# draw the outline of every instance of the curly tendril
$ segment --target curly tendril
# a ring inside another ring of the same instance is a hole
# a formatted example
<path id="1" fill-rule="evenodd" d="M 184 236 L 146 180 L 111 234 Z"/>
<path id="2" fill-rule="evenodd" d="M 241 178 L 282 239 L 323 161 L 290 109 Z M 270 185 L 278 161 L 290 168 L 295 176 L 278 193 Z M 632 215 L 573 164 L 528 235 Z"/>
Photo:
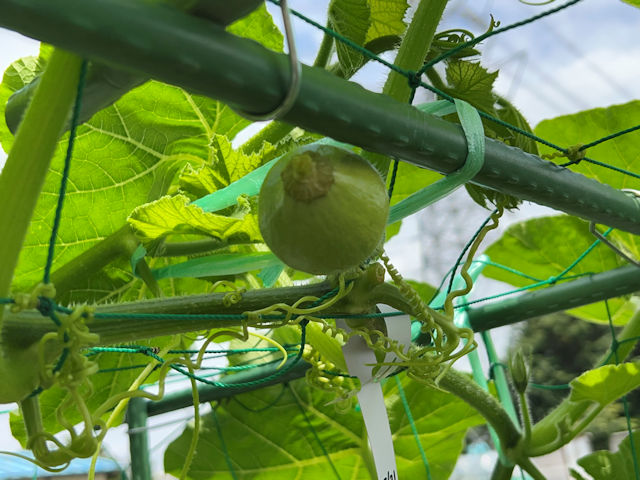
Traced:
<path id="1" fill-rule="evenodd" d="M 40 301 L 40 297 L 51 299 L 55 298 L 56 292 L 54 285 L 50 283 L 39 283 L 31 293 L 17 293 L 13 298 L 13 304 L 10 309 L 14 314 L 24 310 L 35 309 L 39 306 Z"/>
<path id="2" fill-rule="evenodd" d="M 578 144 L 571 146 L 567 147 L 564 152 L 555 152 L 551 154 L 545 154 L 540 157 L 548 160 L 552 160 L 556 158 L 561 158 L 565 157 L 569 160 L 569 164 L 576 164 L 585 158 L 586 154 L 586 149 L 584 149 L 582 144 Z"/>

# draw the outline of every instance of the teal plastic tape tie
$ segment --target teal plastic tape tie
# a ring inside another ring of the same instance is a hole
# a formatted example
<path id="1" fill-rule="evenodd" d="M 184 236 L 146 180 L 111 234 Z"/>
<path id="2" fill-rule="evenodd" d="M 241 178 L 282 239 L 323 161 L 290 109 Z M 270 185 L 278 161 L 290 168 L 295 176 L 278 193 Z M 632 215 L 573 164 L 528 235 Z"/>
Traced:
<path id="1" fill-rule="evenodd" d="M 153 275 L 156 279 L 171 278 L 198 278 L 212 276 L 219 276 L 239 274 L 254 270 L 259 270 L 281 264 L 280 260 L 271 253 L 247 253 L 243 254 L 218 254 L 194 259 L 178 264 L 156 269 L 152 271 Z"/>
<path id="2" fill-rule="evenodd" d="M 448 175 L 444 178 L 416 192 L 390 208 L 388 224 L 394 223 L 420 210 L 452 193 L 474 177 L 481 170 L 484 163 L 485 145 L 484 130 L 481 119 L 476 109 L 466 102 L 455 98 L 455 107 L 467 140 L 468 155 L 465 164 L 458 170 Z M 438 105 L 431 107 L 442 114 L 449 111 Z M 425 107 L 418 107 L 424 111 Z"/>

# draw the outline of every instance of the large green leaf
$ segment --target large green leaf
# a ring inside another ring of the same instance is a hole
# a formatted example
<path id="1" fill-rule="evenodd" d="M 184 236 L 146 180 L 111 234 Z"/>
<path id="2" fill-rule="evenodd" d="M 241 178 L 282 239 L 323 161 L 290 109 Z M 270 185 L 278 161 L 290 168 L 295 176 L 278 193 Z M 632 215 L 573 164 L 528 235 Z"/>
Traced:
<path id="1" fill-rule="evenodd" d="M 586 144 L 630 127 L 640 124 L 640 101 L 636 100 L 623 105 L 618 105 L 605 108 L 598 108 L 543 121 L 535 127 L 535 134 L 564 148 L 580 144 Z M 637 145 L 640 133 L 636 131 L 606 141 L 590 148 L 586 152 L 587 156 L 613 166 L 637 173 L 640 164 L 640 158 L 637 153 Z M 583 161 L 576 165 L 572 165 L 570 169 L 616 188 L 640 189 L 640 180 L 616 171 Z M 548 147 L 542 145 L 539 150 L 544 154 L 557 152 Z M 566 163 L 568 158 L 554 158 L 554 163 Z"/>
<path id="2" fill-rule="evenodd" d="M 41 74 L 44 69 L 46 62 L 43 58 L 30 56 L 15 60 L 7 69 L 4 73 L 2 82 L 0 85 L 0 105 L 2 105 L 2 114 L 0 124 L 0 143 L 5 152 L 9 151 L 13 142 L 13 135 L 6 124 L 4 110 L 8 100 L 13 93 L 19 90 L 32 81 Z"/>
<path id="3" fill-rule="evenodd" d="M 640 124 L 640 101 L 636 100 L 626 104 L 594 109 L 541 122 L 535 129 L 536 135 L 564 148 L 589 143 L 634 126 Z M 570 169 L 618 189 L 640 189 L 640 180 L 614 169 L 620 169 L 635 173 L 640 170 L 640 158 L 637 149 L 640 132 L 634 131 L 603 142 L 586 150 L 586 156 L 614 167 L 612 170 L 583 160 L 578 165 L 570 165 Z M 609 236 L 619 247 L 637 259 L 640 259 L 640 242 L 637 236 L 615 231 Z M 542 154 L 551 154 L 557 151 L 541 145 L 540 150 Z M 557 163 L 565 163 L 569 160 L 563 157 L 551 159 Z"/>
<path id="4" fill-rule="evenodd" d="M 165 196 L 154 202 L 142 206 L 133 211 L 129 219 L 130 224 L 134 227 L 143 241 L 149 241 L 164 237 L 172 233 L 202 235 L 207 235 L 222 240 L 227 240 L 240 236 L 248 242 L 261 239 L 260 233 L 257 223 L 257 215 L 254 207 L 248 199 L 242 200 L 237 215 L 227 216 L 204 212 L 200 207 L 189 204 L 189 199 L 183 195 L 178 195 L 173 197 Z"/>
<path id="5" fill-rule="evenodd" d="M 266 8 L 264 1 L 261 5 L 245 17 L 235 22 L 227 28 L 229 32 L 243 37 L 252 39 L 257 41 L 266 47 L 277 52 L 283 52 L 283 36 L 273 21 Z"/>
<path id="6" fill-rule="evenodd" d="M 632 437 L 628 436 L 622 441 L 617 452 L 612 452 L 604 450 L 594 452 L 579 459 L 577 463 L 595 480 L 628 479 L 638 478 L 639 473 L 637 469 L 640 462 L 640 431 L 634 431 Z M 575 472 L 574 478 L 578 478 L 585 479 Z M 633 438 L 633 444 L 634 448 L 632 450 L 631 438 Z"/>
<path id="7" fill-rule="evenodd" d="M 497 242 L 493 243 L 485 252 L 493 262 L 526 274 L 529 278 L 503 269 L 490 266 L 483 271 L 483 275 L 502 281 L 517 287 L 522 287 L 557 277 L 562 273 L 594 243 L 595 237 L 590 233 L 586 222 L 571 216 L 562 215 L 558 216 L 537 218 L 512 225 Z M 624 261 L 605 245 L 599 244 L 592 250 L 569 271 L 566 276 L 607 271 L 623 265 Z M 624 324 L 630 317 L 634 310 L 634 306 L 626 297 L 609 300 L 609 307 L 615 324 Z M 571 314 L 591 321 L 608 322 L 606 307 L 600 302 L 571 310 Z"/>
<path id="8" fill-rule="evenodd" d="M 394 205 L 421 189 L 436 182 L 444 176 L 434 171 L 412 165 L 406 162 L 399 162 L 397 173 L 394 185 L 393 194 L 391 198 L 390 204 Z"/>
<path id="9" fill-rule="evenodd" d="M 616 365 L 606 365 L 586 372 L 575 379 L 570 384 L 572 389 L 570 396 L 570 400 L 576 402 L 585 400 L 589 401 L 596 402 L 602 406 L 606 405 L 621 397 L 628 392 L 640 387 L 640 361 L 636 362 L 629 362 Z"/>
<path id="10" fill-rule="evenodd" d="M 328 13 L 329 26 L 338 33 L 359 45 L 373 52 L 380 52 L 392 49 L 397 44 L 406 27 L 404 16 L 409 4 L 405 0 L 331 0 Z M 344 76 L 348 79 L 369 60 L 351 47 L 336 39 L 336 49 L 340 65 Z"/>
<path id="11" fill-rule="evenodd" d="M 478 109 L 489 113 L 494 111 L 493 84 L 498 75 L 498 71 L 490 72 L 479 64 L 479 62 L 473 62 L 461 60 L 450 61 L 447 66 L 446 71 L 446 77 L 450 87 L 449 91 L 459 98 L 468 102 Z"/>
<path id="12" fill-rule="evenodd" d="M 248 154 L 239 149 L 234 151 L 229 140 L 222 135 L 215 135 L 210 143 L 213 153 L 211 162 L 198 169 L 188 166 L 180 175 L 179 182 L 181 189 L 195 198 L 199 198 L 228 186 L 232 183 L 274 158 L 277 149 L 266 143 L 259 152 Z"/>
<path id="13" fill-rule="evenodd" d="M 328 13 L 329 25 L 333 30 L 357 44 L 363 47 L 370 25 L 370 19 L 371 11 L 367 0 L 332 0 Z M 362 55 L 352 48 L 339 40 L 336 43 L 336 49 L 341 67 L 346 74 L 347 79 L 363 64 Z"/>
<path id="14" fill-rule="evenodd" d="M 228 455 L 227 460 L 212 416 L 204 417 L 195 457 L 188 478 L 199 479 L 217 478 L 260 479 L 331 478 L 334 474 L 323 450 L 328 453 L 341 478 L 364 479 L 370 478 L 362 456 L 366 443 L 361 413 L 353 409 L 345 413 L 337 412 L 334 405 L 326 404 L 330 397 L 298 381 L 291 384 L 291 388 L 276 386 L 241 395 L 235 400 L 217 407 L 217 417 Z M 468 405 L 449 394 L 403 379 L 404 392 L 409 403 L 421 443 L 426 452 L 433 480 L 448 478 L 461 451 L 465 432 L 470 427 L 482 423 L 482 419 Z M 425 472 L 421 457 L 394 380 L 388 380 L 384 387 L 400 478 L 422 478 Z M 165 454 L 165 471 L 173 474 L 180 473 L 193 431 L 192 426 L 188 426 L 179 438 L 170 445 Z M 318 437 L 318 442 L 298 404 L 302 406 Z M 230 473 L 227 461 L 233 466 L 235 477 Z"/>
<path id="15" fill-rule="evenodd" d="M 208 153 L 207 143 L 214 125 L 230 134 L 236 134 L 246 123 L 228 108 L 204 97 L 195 97 L 177 88 L 151 82 L 129 93 L 114 105 L 98 113 L 87 123 L 79 127 L 62 219 L 57 241 L 54 265 L 61 265 L 71 260 L 122 226 L 130 212 L 139 205 L 154 199 L 165 192 L 180 166 L 188 162 L 199 164 L 206 160 Z M 59 189 L 67 136 L 65 136 L 58 147 L 21 254 L 19 266 L 14 279 L 14 288 L 23 289 L 37 281 L 42 274 Z"/>
<path id="16" fill-rule="evenodd" d="M 371 24 L 367 32 L 365 42 L 369 44 L 381 38 L 391 36 L 400 36 L 405 30 L 407 25 L 404 20 L 404 17 L 408 7 L 408 2 L 405 0 L 369 0 Z"/>

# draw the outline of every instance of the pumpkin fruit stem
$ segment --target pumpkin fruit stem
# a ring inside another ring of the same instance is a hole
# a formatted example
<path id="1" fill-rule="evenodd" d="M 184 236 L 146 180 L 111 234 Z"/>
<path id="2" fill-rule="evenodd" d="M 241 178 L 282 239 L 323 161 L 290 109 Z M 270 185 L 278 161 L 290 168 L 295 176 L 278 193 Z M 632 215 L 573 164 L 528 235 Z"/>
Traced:
<path id="1" fill-rule="evenodd" d="M 331 162 L 314 152 L 305 152 L 305 153 L 294 157 L 282 172 L 281 176 L 286 194 L 298 201 L 309 203 L 318 198 L 325 196 L 334 182 L 333 167 Z"/>

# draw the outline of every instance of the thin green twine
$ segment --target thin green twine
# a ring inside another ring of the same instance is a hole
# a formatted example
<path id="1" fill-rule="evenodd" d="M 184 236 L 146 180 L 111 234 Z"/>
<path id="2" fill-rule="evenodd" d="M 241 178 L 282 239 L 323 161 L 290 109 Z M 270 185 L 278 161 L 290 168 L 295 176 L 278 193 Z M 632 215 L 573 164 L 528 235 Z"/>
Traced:
<path id="1" fill-rule="evenodd" d="M 574 0 L 526 19 L 503 27 L 492 30 L 461 44 L 454 48 L 442 54 L 436 58 L 426 63 L 418 73 L 421 75 L 430 67 L 464 49 L 477 44 L 489 37 L 532 23 L 542 18 L 556 13 L 581 1 L 582 0 Z"/>
<path id="2" fill-rule="evenodd" d="M 256 408 L 250 407 L 239 400 L 237 396 L 233 396 L 232 399 L 237 403 L 244 409 L 251 412 L 256 413 L 260 413 L 269 409 L 276 405 L 280 400 L 283 396 L 286 389 L 286 384 L 282 383 L 282 388 L 279 394 L 273 400 L 268 403 L 264 407 Z"/>
<path id="3" fill-rule="evenodd" d="M 380 63 L 391 70 L 406 77 L 413 91 L 419 86 L 429 90 L 449 101 L 454 101 L 452 97 L 445 92 L 421 81 L 420 77 L 428 68 L 463 49 L 476 44 L 489 37 L 528 24 L 578 3 L 582 0 L 573 0 L 558 7 L 501 28 L 495 29 L 466 42 L 462 43 L 455 48 L 444 53 L 433 60 L 424 64 L 418 72 L 406 71 L 400 68 L 331 29 L 316 22 L 291 8 L 291 13 L 307 23 L 317 28 L 370 59 Z M 546 140 L 520 128 L 482 111 L 478 111 L 482 117 L 533 140 L 563 153 L 568 153 L 567 149 Z M 640 175 L 584 156 L 582 160 L 639 179 Z M 640 129 L 640 124 L 609 135 L 584 146 L 583 149 Z M 272 3 L 279 5 L 279 0 L 268 0 Z M 560 166 L 567 166 L 576 162 L 570 162 Z"/>
<path id="4" fill-rule="evenodd" d="M 337 479 L 341 480 L 340 475 L 331 458 L 315 429 L 305 410 L 299 401 L 296 395 L 291 386 L 287 383 L 286 385 L 291 392 L 291 394 L 294 399 L 308 426 L 314 437 L 318 443 L 324 455 L 327 459 Z"/>
<path id="5" fill-rule="evenodd" d="M 182 374 L 199 382 L 212 386 L 220 388 L 241 388 L 260 385 L 268 382 L 282 376 L 296 366 L 302 357 L 302 355 L 306 341 L 306 322 L 300 322 L 302 330 L 300 348 L 293 361 L 273 374 L 269 375 L 258 380 L 236 383 L 227 383 L 212 381 L 191 372 L 178 365 L 173 364 L 169 367 Z M 139 352 L 151 357 L 155 360 L 162 364 L 166 362 L 150 348 L 146 348 Z"/>
<path id="6" fill-rule="evenodd" d="M 426 454 L 422 446 L 419 436 L 405 393 L 400 380 L 398 376 L 394 376 L 398 389 L 398 393 L 402 402 L 408 420 L 412 431 L 425 468 L 427 479 L 430 480 L 432 479 L 429 465 Z"/>
<path id="7" fill-rule="evenodd" d="M 571 278 L 575 278 L 592 274 L 587 272 L 568 277 L 566 275 L 574 268 L 601 242 L 597 239 L 584 251 L 567 267 L 557 275 L 549 277 L 547 280 L 541 281 L 510 291 L 472 301 L 465 302 L 454 307 L 455 308 L 465 308 L 473 304 L 486 301 L 539 287 L 545 285 L 552 285 L 561 280 L 567 280 Z M 602 236 L 606 236 L 614 229 L 610 227 Z M 454 268 L 456 268 L 460 261 L 461 256 Z M 449 289 L 451 288 L 452 280 L 451 280 Z M 520 273 L 514 270 L 513 273 Z M 451 277 L 453 280 L 453 275 Z"/>
<path id="8" fill-rule="evenodd" d="M 230 473 L 233 479 L 237 480 L 237 476 L 233 467 L 223 435 L 216 413 L 216 408 L 212 408 L 212 415 L 216 428 L 217 433 L 221 444 L 221 448 Z"/>
<path id="9" fill-rule="evenodd" d="M 640 468 L 637 457 L 631 422 L 627 397 L 627 395 L 622 397 L 623 406 L 625 414 L 631 450 L 635 476 L 636 480 L 640 480 Z M 619 365 L 619 359 L 618 352 L 619 344 L 615 332 L 608 302 L 608 300 L 604 301 L 608 317 L 608 321 L 611 334 L 612 337 L 611 348 L 615 356 L 616 365 Z"/>
<path id="10" fill-rule="evenodd" d="M 88 62 L 85 58 L 82 62 L 77 87 L 76 95 L 71 122 L 70 131 L 58 199 L 48 248 L 48 252 L 43 277 L 43 283 L 50 283 L 50 272 L 52 267 L 55 245 L 55 241 L 60 224 L 62 211 L 70 169 L 70 165 L 82 101 L 82 97 L 86 78 Z M 55 312 L 56 308 L 52 299 L 40 296 L 38 308 L 42 315 L 50 317 L 55 324 L 60 327 L 61 323 L 57 317 Z M 61 369 L 70 351 L 65 346 L 53 369 L 53 373 L 57 372 Z M 29 395 L 34 396 L 43 391 L 42 387 L 38 387 Z M 69 340 L 66 331 L 63 338 L 65 342 Z"/>
<path id="11" fill-rule="evenodd" d="M 62 211 L 70 169 L 71 160 L 72 156 L 77 127 L 79 119 L 83 93 L 86 80 L 88 62 L 86 59 L 82 61 L 75 101 L 71 121 L 70 130 L 65 159 L 64 166 L 53 225 L 50 238 L 47 258 L 44 272 L 43 283 L 50 283 L 50 274 L 52 266 L 56 239 L 60 224 Z"/>

